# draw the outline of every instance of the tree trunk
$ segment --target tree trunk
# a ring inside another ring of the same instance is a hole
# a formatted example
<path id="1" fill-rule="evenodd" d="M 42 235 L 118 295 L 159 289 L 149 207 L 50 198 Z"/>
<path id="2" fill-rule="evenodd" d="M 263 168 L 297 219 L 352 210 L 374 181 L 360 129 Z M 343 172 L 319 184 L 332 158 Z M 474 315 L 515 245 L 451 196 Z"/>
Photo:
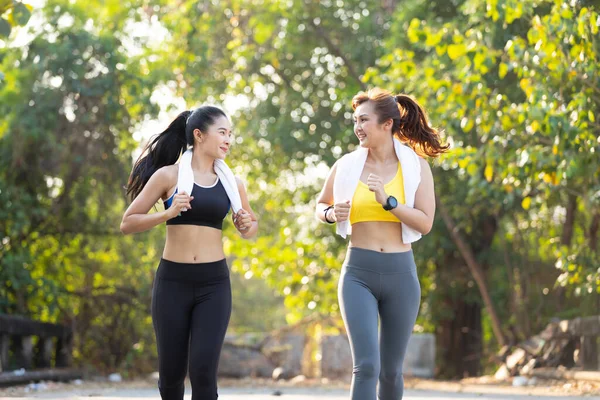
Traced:
<path id="1" fill-rule="evenodd" d="M 501 323 L 490 296 L 485 279 L 485 274 L 481 266 L 476 259 L 472 249 L 462 236 L 448 211 L 436 195 L 436 202 L 441 215 L 450 234 L 452 239 L 468 267 L 473 277 L 477 284 L 486 309 L 490 316 L 492 324 L 492 328 L 497 341 L 500 346 L 506 345 L 506 340 L 502 330 Z"/>
<path id="2" fill-rule="evenodd" d="M 564 245 L 569 246 L 571 242 L 573 235 L 573 230 L 575 221 L 575 217 L 577 208 L 577 196 L 573 194 L 568 194 L 568 201 L 566 211 L 566 217 L 561 239 L 561 243 Z"/>
<path id="3" fill-rule="evenodd" d="M 600 212 L 595 212 L 592 217 L 592 221 L 590 224 L 588 239 L 590 248 L 592 251 L 596 251 L 598 247 L 598 238 L 597 234 L 600 227 Z"/>
<path id="4" fill-rule="evenodd" d="M 577 207 L 577 196 L 573 194 L 568 194 L 568 198 L 567 202 L 565 223 L 564 224 L 561 239 L 561 244 L 566 246 L 570 246 L 573 235 L 573 229 L 575 222 L 575 218 Z M 562 312 L 565 302 L 566 292 L 566 288 L 563 286 L 558 286 L 556 290 L 556 309 L 558 313 Z"/>
<path id="5" fill-rule="evenodd" d="M 436 333 L 436 342 L 439 353 L 438 357 L 440 367 L 437 374 L 439 378 L 454 379 L 472 376 L 479 376 L 481 372 L 481 365 L 480 361 L 483 347 L 482 340 L 481 307 L 479 303 L 467 303 L 462 298 L 454 298 L 450 292 L 443 301 L 447 308 L 453 310 L 453 315 L 439 321 Z"/>

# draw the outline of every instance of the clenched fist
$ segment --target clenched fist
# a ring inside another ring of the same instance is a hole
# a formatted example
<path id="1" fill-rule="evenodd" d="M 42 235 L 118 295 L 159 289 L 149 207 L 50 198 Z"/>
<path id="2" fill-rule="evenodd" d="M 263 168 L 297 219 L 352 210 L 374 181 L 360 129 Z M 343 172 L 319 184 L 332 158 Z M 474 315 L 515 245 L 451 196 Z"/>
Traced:
<path id="1" fill-rule="evenodd" d="M 350 202 L 348 199 L 347 201 L 335 204 L 333 210 L 334 220 L 337 222 L 342 222 L 348 220 L 350 211 Z M 331 215 L 331 213 L 328 214 Z"/>
<path id="2" fill-rule="evenodd" d="M 239 232 L 243 234 L 247 232 L 252 225 L 252 219 L 250 213 L 244 209 L 240 209 L 237 213 L 233 215 L 233 221 L 236 228 Z"/>
<path id="3" fill-rule="evenodd" d="M 168 209 L 168 213 L 169 219 L 174 218 L 182 214 L 180 213 L 192 208 L 191 203 L 194 197 L 189 195 L 185 192 L 175 195 L 171 205 Z"/>
<path id="4" fill-rule="evenodd" d="M 367 181 L 367 185 L 370 191 L 374 192 L 375 194 L 376 201 L 382 205 L 386 205 L 388 196 L 386 193 L 384 188 L 384 184 L 382 180 L 379 176 L 374 174 L 369 174 Z"/>

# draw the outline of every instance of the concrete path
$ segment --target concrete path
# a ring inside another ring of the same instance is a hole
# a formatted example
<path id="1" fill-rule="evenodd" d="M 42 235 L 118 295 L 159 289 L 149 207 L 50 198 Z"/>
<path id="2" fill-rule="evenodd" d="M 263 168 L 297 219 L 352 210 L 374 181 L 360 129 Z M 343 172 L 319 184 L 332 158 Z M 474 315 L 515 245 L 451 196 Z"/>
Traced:
<path id="1" fill-rule="evenodd" d="M 249 388 L 225 388 L 220 391 L 219 400 L 268 400 L 272 399 L 293 400 L 348 400 L 348 390 L 336 389 L 308 388 L 259 389 Z M 56 392 L 41 392 L 28 394 L 27 397 L 0 397 L 0 399 L 20 400 L 47 399 L 76 400 L 88 399 L 99 400 L 161 400 L 156 389 L 81 389 Z M 460 393 L 407 389 L 403 400 L 445 400 L 449 399 L 460 400 L 476 399 L 481 400 L 498 400 L 502 399 L 519 400 L 543 399 L 550 400 L 571 400 L 577 398 L 583 398 L 591 400 L 600 400 L 600 396 L 560 396 L 528 394 L 505 393 L 496 392 L 488 393 L 477 392 L 471 393 Z M 186 400 L 190 399 L 189 391 L 187 391 Z"/>

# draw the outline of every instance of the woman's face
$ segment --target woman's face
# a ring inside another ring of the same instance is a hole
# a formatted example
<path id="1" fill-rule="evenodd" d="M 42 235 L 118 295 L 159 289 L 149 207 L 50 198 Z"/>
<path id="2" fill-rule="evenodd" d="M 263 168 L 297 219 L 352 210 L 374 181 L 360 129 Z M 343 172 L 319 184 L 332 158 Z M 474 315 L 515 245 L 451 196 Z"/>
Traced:
<path id="1" fill-rule="evenodd" d="M 377 147 L 388 141 L 391 134 L 391 120 L 380 124 L 378 120 L 379 118 L 374 109 L 374 104 L 370 101 L 366 101 L 358 106 L 355 111 L 353 116 L 354 124 L 354 132 L 360 142 L 361 147 L 369 148 L 372 147 Z"/>
<path id="2" fill-rule="evenodd" d="M 208 127 L 207 131 L 201 133 L 199 129 L 194 129 L 194 135 L 201 148 L 207 155 L 216 159 L 224 159 L 228 152 L 231 142 L 232 137 L 231 124 L 228 118 L 224 116 L 220 116 L 215 119 L 213 124 Z"/>

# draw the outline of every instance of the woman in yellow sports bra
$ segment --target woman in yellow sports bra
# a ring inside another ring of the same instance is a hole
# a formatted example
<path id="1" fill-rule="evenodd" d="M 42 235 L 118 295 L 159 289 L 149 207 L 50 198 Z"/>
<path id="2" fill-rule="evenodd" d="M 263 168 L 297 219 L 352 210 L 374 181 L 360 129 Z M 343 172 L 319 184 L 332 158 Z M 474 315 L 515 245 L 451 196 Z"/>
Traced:
<path id="1" fill-rule="evenodd" d="M 394 95 L 378 88 L 356 95 L 352 102 L 354 113 L 354 130 L 361 147 L 338 160 L 332 168 L 318 199 L 316 214 L 321 221 L 336 225 L 336 231 L 343 237 L 352 234 L 338 287 L 338 297 L 353 356 L 352 400 L 397 400 L 402 398 L 403 388 L 402 366 L 409 338 L 416 320 L 420 303 L 420 289 L 411 244 L 431 230 L 435 209 L 433 178 L 428 162 L 417 155 L 435 157 L 447 150 L 448 145 L 442 145 L 437 131 L 430 126 L 423 110 L 417 102 L 407 95 Z M 375 391 L 379 380 L 379 397 Z"/>

